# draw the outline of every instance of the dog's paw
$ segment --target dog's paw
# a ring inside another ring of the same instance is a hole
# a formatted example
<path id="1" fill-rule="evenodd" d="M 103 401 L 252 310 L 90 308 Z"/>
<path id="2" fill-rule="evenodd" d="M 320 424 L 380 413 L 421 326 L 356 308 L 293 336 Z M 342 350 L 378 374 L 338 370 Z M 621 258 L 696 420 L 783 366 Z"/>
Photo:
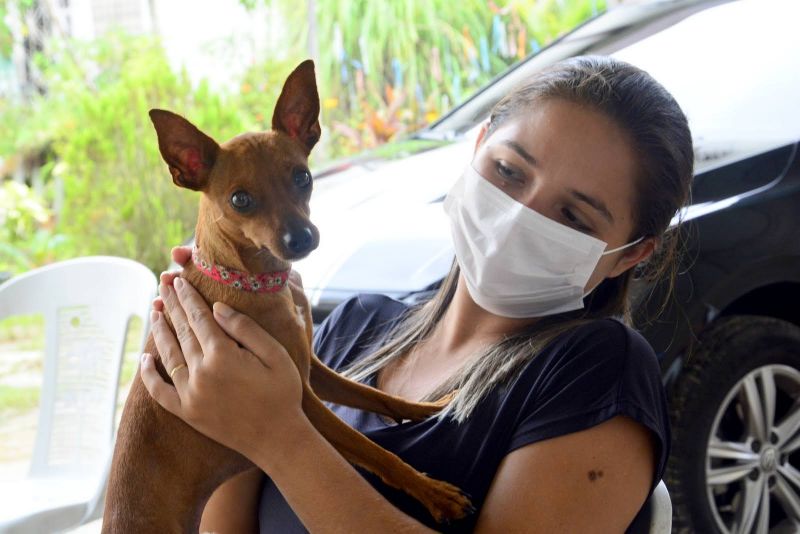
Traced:
<path id="1" fill-rule="evenodd" d="M 428 510 L 437 522 L 444 522 L 462 518 L 475 511 L 469 499 L 460 489 L 453 485 L 446 482 L 432 479 L 425 477 L 425 482 L 421 494 L 417 498 Z"/>

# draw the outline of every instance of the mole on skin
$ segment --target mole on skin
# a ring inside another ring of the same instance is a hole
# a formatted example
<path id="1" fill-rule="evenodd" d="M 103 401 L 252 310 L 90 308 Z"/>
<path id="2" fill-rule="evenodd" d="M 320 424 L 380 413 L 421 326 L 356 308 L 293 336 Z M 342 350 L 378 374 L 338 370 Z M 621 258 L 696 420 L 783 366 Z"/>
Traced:
<path id="1" fill-rule="evenodd" d="M 603 474 L 603 470 L 594 471 L 596 470 L 591 470 L 588 474 L 589 479 L 590 481 L 594 481 L 599 478 L 602 478 Z"/>

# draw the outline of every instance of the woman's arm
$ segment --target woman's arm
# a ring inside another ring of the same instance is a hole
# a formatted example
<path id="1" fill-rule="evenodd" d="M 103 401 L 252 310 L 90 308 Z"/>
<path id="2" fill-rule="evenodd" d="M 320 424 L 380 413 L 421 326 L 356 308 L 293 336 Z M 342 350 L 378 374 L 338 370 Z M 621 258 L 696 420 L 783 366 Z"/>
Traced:
<path id="1" fill-rule="evenodd" d="M 508 454 L 499 467 L 479 517 L 475 532 L 479 534 L 506 532 L 550 533 L 555 532 L 607 533 L 624 532 L 647 497 L 655 468 L 655 441 L 646 427 L 624 416 L 618 416 L 589 429 L 527 445 Z"/>
<path id="2" fill-rule="evenodd" d="M 212 532 L 221 534 L 232 533 L 258 533 L 258 509 L 261 486 L 264 480 L 264 474 L 259 468 L 253 468 L 239 474 L 224 482 L 212 495 L 204 509 L 200 525 L 200 532 Z"/>
<path id="3" fill-rule="evenodd" d="M 268 473 L 292 509 L 308 530 L 313 533 L 340 533 L 363 532 L 400 533 L 430 533 L 435 532 L 399 510 L 371 486 L 303 416 L 284 441 L 280 451 L 265 451 L 262 455 L 254 457 L 254 461 Z"/>

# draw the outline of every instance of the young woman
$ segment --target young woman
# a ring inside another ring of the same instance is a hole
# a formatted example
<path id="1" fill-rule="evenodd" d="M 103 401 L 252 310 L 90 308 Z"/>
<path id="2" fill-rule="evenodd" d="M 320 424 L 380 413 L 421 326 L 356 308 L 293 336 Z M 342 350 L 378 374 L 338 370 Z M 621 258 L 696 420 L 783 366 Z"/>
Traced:
<path id="1" fill-rule="evenodd" d="M 300 379 L 285 350 L 249 318 L 217 303 L 211 312 L 189 285 L 164 275 L 160 294 L 179 330 L 185 322 L 194 332 L 178 342 L 155 311 L 153 329 L 160 354 L 170 354 L 169 366 L 237 353 L 241 365 L 230 366 L 209 385 L 178 392 L 159 377 L 151 357 L 143 356 L 141 374 L 153 398 L 201 432 L 249 457 L 260 469 L 234 477 L 214 494 L 204 514 L 203 529 L 225 532 L 431 532 L 624 532 L 663 475 L 671 439 L 657 358 L 645 340 L 628 325 L 627 291 L 635 267 L 654 276 L 671 276 L 667 261 L 656 265 L 648 259 L 673 257 L 675 242 L 667 228 L 688 197 L 693 168 L 693 149 L 686 118 L 672 97 L 644 71 L 607 57 L 581 57 L 562 62 L 538 74 L 497 104 L 477 140 L 474 157 L 445 200 L 457 259 L 437 294 L 418 309 L 376 294 L 360 296 L 341 304 L 315 333 L 315 351 L 327 365 L 393 394 L 419 401 L 457 392 L 442 415 L 414 423 L 391 424 L 377 415 L 337 406 L 338 416 L 424 473 L 455 484 L 470 496 L 476 512 L 459 521 L 438 526 L 418 503 L 352 467 L 313 429 L 300 408 Z M 189 403 L 202 418 L 188 416 L 181 407 Z M 187 250 L 177 250 L 176 259 L 186 262 Z"/>

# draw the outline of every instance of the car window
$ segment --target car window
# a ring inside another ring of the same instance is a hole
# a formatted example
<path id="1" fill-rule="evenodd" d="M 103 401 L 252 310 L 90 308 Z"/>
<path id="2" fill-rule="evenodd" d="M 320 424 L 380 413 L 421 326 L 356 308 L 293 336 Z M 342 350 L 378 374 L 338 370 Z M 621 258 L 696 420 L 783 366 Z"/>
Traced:
<path id="1" fill-rule="evenodd" d="M 795 0 L 751 0 L 723 4 L 694 14 L 672 26 L 613 54 L 648 71 L 674 95 L 688 117 L 695 144 L 697 172 L 702 172 L 731 160 L 790 143 L 800 138 L 800 107 L 797 103 L 797 96 L 800 92 L 800 56 L 796 53 L 800 46 L 800 35 L 795 21 L 800 20 L 800 3 Z"/>
<path id="2" fill-rule="evenodd" d="M 695 142 L 697 172 L 704 172 L 800 139 L 800 109 L 795 98 L 800 92 L 800 57 L 795 52 L 800 49 L 800 33 L 795 26 L 800 17 L 800 3 L 795 0 L 741 0 L 737 2 L 692 4 L 665 14 L 665 8 L 659 4 L 618 8 L 591 21 L 500 77 L 433 127 L 431 134 L 442 137 L 459 135 L 469 131 L 486 118 L 495 102 L 529 75 L 559 60 L 578 54 L 608 54 L 636 65 L 649 72 L 673 94 L 687 115 Z"/>

